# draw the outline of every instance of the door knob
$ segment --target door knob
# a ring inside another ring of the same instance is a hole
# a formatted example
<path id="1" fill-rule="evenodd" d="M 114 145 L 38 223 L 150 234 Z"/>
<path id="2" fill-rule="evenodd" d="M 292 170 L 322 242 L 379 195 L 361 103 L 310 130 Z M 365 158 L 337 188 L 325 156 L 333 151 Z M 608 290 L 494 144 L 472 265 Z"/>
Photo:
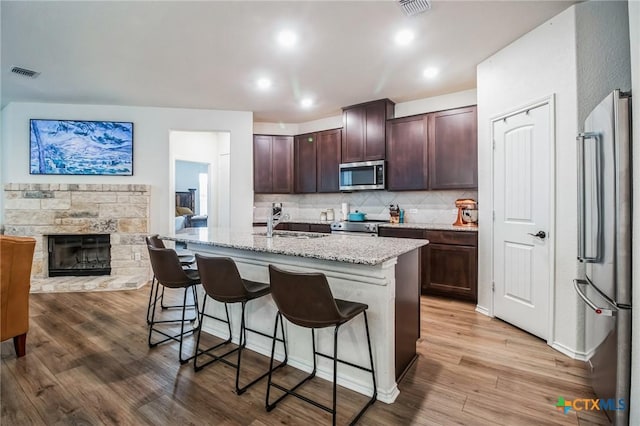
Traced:
<path id="1" fill-rule="evenodd" d="M 529 233 L 527 234 L 541 239 L 545 239 L 546 237 L 546 233 L 543 231 L 539 231 L 535 234 Z"/>

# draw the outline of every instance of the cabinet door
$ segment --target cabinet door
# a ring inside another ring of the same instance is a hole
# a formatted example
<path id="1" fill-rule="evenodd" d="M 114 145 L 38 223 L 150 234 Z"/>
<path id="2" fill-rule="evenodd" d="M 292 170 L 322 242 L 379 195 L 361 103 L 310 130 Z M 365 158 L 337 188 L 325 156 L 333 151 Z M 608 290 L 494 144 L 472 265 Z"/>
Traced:
<path id="1" fill-rule="evenodd" d="M 477 302 L 477 248 L 469 246 L 446 245 L 429 243 L 426 248 L 428 253 L 425 255 L 426 269 L 423 273 L 423 293 L 449 296 Z"/>
<path id="2" fill-rule="evenodd" d="M 292 162 L 293 152 L 293 137 L 285 136 L 273 136 L 272 147 L 272 180 L 273 184 L 272 193 L 291 193 L 293 188 L 292 180 L 293 172 L 292 173 L 293 166 Z"/>
<path id="3" fill-rule="evenodd" d="M 426 115 L 421 115 L 387 121 L 387 189 L 392 190 L 421 190 L 428 189 L 428 182 L 427 163 L 428 155 L 427 138 L 428 120 Z"/>
<path id="4" fill-rule="evenodd" d="M 312 193 L 316 192 L 316 134 L 303 134 L 295 137 L 294 148 L 294 167 L 295 175 L 294 192 L 299 193 Z"/>
<path id="5" fill-rule="evenodd" d="M 365 138 L 363 160 L 368 161 L 385 159 L 386 139 L 385 132 L 387 115 L 386 114 L 386 102 L 381 101 L 365 106 Z"/>
<path id="6" fill-rule="evenodd" d="M 339 192 L 339 166 L 341 159 L 342 129 L 336 129 L 317 133 L 316 143 L 317 155 L 317 192 Z"/>
<path id="7" fill-rule="evenodd" d="M 431 189 L 458 189 L 477 188 L 477 117 L 476 106 L 438 112 L 430 114 L 429 139 L 429 181 Z"/>
<path id="8" fill-rule="evenodd" d="M 270 193 L 273 191 L 272 168 L 272 136 L 258 135 L 254 135 L 253 151 L 254 169 L 254 193 Z"/>
<path id="9" fill-rule="evenodd" d="M 345 109 L 343 113 L 343 119 L 344 139 L 342 145 L 342 162 L 346 163 L 353 162 L 362 161 L 364 156 L 365 130 L 365 114 L 364 109 L 357 107 Z"/>

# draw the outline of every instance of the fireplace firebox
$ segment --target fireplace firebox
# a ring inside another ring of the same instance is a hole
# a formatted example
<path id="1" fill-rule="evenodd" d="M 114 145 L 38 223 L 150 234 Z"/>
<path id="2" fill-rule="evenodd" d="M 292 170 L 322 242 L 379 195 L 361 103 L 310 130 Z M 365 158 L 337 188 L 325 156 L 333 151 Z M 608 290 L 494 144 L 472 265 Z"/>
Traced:
<path id="1" fill-rule="evenodd" d="M 48 236 L 49 270 L 49 277 L 64 276 L 87 276 L 110 275 L 111 271 L 110 235 L 106 234 L 84 234 L 82 235 L 52 235 Z"/>

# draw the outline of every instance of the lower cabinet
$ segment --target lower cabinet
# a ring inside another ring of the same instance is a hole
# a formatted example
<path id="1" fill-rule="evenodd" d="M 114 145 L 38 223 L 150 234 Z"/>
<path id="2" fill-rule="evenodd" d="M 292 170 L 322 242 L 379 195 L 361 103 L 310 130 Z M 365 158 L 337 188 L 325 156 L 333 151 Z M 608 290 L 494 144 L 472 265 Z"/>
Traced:
<path id="1" fill-rule="evenodd" d="M 302 222 L 284 222 L 277 225 L 275 229 L 279 230 L 283 230 L 303 232 L 330 233 L 331 231 L 330 224 L 300 223 Z"/>
<path id="2" fill-rule="evenodd" d="M 422 293 L 449 297 L 477 302 L 477 233 L 462 231 L 441 231 L 406 228 L 395 228 L 379 227 L 379 236 L 403 238 L 422 238 L 427 239 L 431 242 L 421 249 L 421 259 L 420 272 Z"/>

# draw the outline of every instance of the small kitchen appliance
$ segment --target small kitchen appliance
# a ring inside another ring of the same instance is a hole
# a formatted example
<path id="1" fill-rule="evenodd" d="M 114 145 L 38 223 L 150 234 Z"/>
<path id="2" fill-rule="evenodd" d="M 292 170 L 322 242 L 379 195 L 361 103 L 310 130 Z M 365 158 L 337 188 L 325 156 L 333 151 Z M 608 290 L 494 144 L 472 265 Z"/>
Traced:
<path id="1" fill-rule="evenodd" d="M 368 190 L 381 189 L 385 189 L 385 160 L 372 161 L 352 163 L 344 163 L 339 165 L 339 187 L 340 191 Z"/>
<path id="2" fill-rule="evenodd" d="M 458 209 L 456 221 L 452 225 L 457 226 L 477 227 L 478 218 L 477 203 L 474 199 L 458 199 L 455 203 L 456 208 Z"/>

